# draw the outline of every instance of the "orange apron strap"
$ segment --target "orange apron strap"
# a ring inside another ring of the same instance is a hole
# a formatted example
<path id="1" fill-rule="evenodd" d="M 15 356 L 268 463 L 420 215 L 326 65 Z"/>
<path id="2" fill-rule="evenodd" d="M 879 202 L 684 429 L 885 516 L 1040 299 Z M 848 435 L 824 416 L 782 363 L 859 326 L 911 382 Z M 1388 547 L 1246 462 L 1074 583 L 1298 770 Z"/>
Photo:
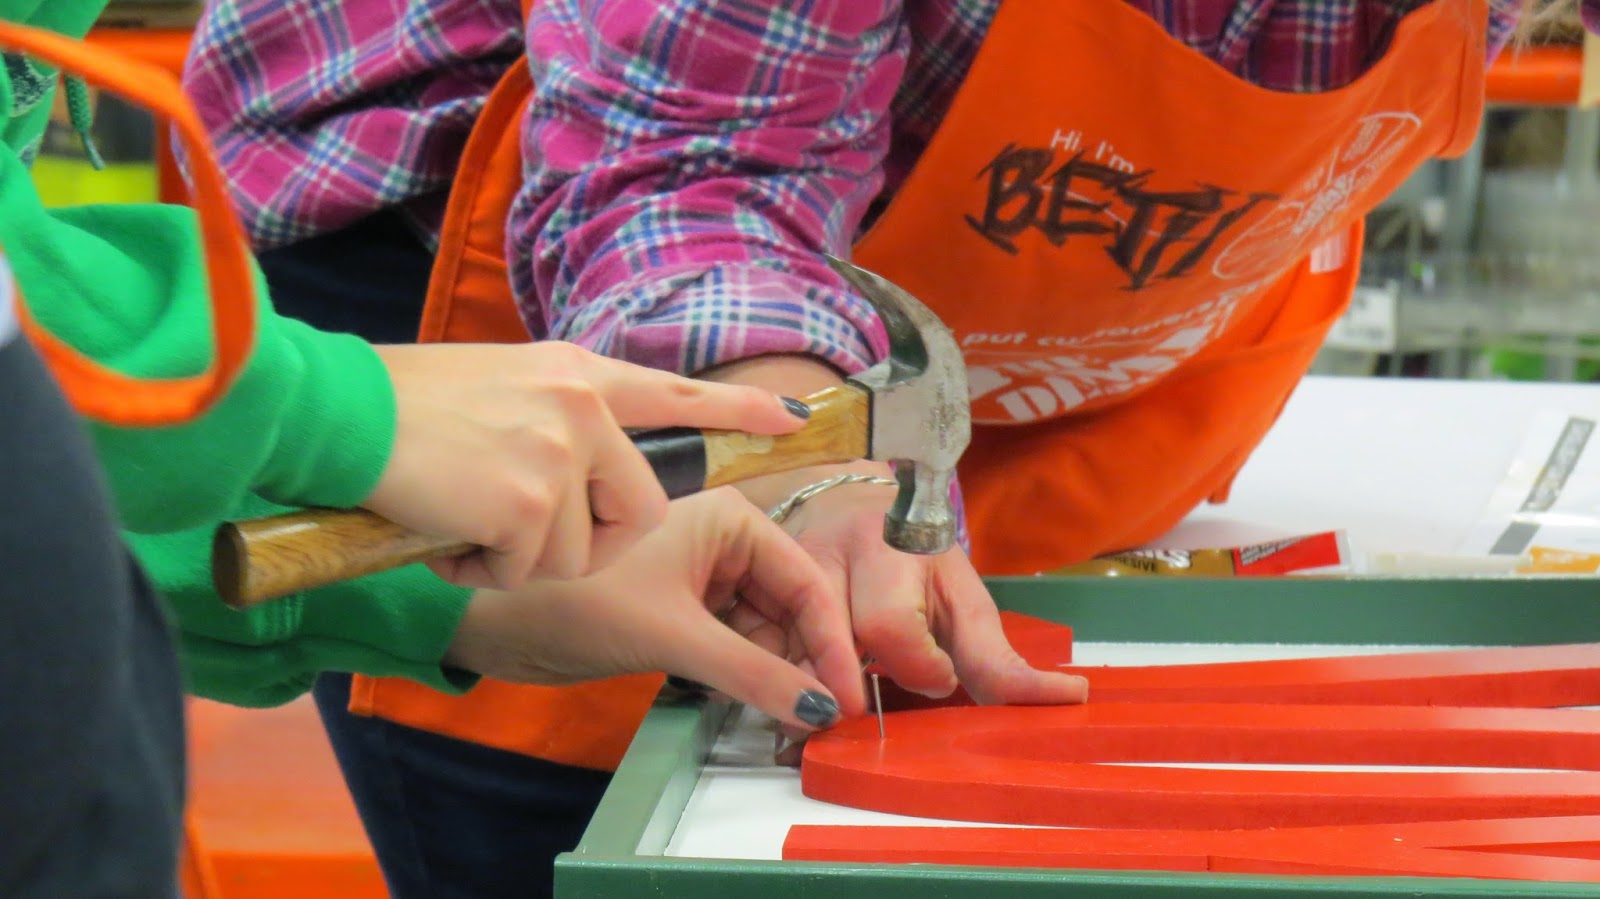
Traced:
<path id="1" fill-rule="evenodd" d="M 465 144 L 449 196 L 418 334 L 418 342 L 524 342 L 530 337 L 512 295 L 504 253 L 506 219 L 522 180 L 520 125 L 534 88 L 526 57 L 517 58 L 491 92 Z M 534 0 L 521 0 L 524 22 L 531 13 Z"/>
<path id="2" fill-rule="evenodd" d="M 452 186 L 419 331 L 418 342 L 525 342 L 530 338 L 512 296 L 504 253 L 506 216 L 521 182 L 520 120 L 530 98 L 533 83 L 525 59 L 519 58 L 494 88 L 469 137 Z"/>
<path id="3" fill-rule="evenodd" d="M 197 417 L 222 397 L 249 359 L 255 334 L 255 284 L 246 241 L 228 200 L 225 185 L 197 115 L 172 74 L 152 65 L 46 31 L 0 22 L 0 49 L 24 52 L 83 78 L 87 83 L 119 95 L 151 111 L 159 126 L 173 124 L 189 155 L 211 302 L 215 357 L 205 372 L 183 378 L 146 380 L 123 375 L 83 355 L 44 329 L 27 311 L 25 298 L 19 309 L 19 321 L 76 409 L 83 415 L 120 426 L 155 426 L 177 423 Z"/>
<path id="4" fill-rule="evenodd" d="M 534 86 L 526 57 L 519 57 L 492 90 L 465 144 L 447 205 L 418 335 L 418 342 L 523 342 L 530 338 L 511 292 L 504 253 L 506 218 L 521 182 L 520 124 Z M 521 0 L 524 22 L 531 13 L 534 0 Z"/>

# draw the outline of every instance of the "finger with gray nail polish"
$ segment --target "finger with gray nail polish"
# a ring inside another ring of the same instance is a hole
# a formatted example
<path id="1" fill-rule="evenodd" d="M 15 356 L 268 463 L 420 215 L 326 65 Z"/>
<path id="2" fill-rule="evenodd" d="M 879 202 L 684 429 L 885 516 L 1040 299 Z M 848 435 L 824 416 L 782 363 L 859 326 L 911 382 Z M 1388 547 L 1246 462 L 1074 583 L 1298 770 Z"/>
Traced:
<path id="1" fill-rule="evenodd" d="M 830 727 L 839 718 L 839 706 L 834 698 L 822 692 L 808 690 L 801 694 L 795 705 L 795 715 L 799 720 L 819 729 Z"/>

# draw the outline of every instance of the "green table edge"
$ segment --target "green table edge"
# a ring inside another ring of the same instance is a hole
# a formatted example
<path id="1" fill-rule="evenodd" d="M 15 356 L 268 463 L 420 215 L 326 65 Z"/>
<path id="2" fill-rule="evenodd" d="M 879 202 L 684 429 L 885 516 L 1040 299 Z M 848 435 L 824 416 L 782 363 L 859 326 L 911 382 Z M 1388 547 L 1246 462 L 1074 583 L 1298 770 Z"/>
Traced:
<path id="1" fill-rule="evenodd" d="M 872 895 L 877 899 L 916 899 L 982 891 L 986 899 L 1067 894 L 1078 899 L 1117 899 L 1155 895 L 1288 899 L 1292 897 L 1560 897 L 1600 895 L 1596 884 L 1409 878 L 1270 877 L 1150 872 L 1115 872 L 920 865 L 873 865 L 675 858 L 663 853 L 729 711 L 725 704 L 661 699 L 645 719 L 577 849 L 556 859 L 556 895 L 562 899 L 611 896 L 745 897 L 755 889 L 763 899 Z M 1482 579 L 1245 579 L 1053 578 L 992 578 L 988 583 L 1000 608 L 1072 624 L 1076 639 L 1091 641 L 1456 645 L 1525 645 L 1600 642 L 1600 581 L 1587 578 Z"/>

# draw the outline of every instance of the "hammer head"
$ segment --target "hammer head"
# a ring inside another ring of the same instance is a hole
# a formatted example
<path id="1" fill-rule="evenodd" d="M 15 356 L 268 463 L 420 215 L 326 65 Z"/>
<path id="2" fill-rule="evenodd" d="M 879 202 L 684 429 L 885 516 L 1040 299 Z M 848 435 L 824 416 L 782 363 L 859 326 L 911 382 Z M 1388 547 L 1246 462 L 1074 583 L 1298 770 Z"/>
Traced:
<path id="1" fill-rule="evenodd" d="M 964 361 L 953 334 L 933 312 L 905 291 L 877 275 L 829 255 L 828 263 L 876 310 L 887 331 L 890 352 L 884 361 L 849 379 L 870 395 L 869 458 L 894 463 L 899 488 L 895 503 L 885 518 L 884 539 L 890 546 L 913 554 L 942 553 L 955 545 L 956 520 L 950 498 L 951 481 L 971 434 L 970 403 Z"/>

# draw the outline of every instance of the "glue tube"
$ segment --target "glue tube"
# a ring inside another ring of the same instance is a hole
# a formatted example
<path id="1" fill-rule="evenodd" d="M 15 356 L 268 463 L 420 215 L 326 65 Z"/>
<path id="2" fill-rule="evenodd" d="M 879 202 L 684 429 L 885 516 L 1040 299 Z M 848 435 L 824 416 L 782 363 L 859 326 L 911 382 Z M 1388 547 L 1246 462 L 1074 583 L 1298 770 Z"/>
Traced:
<path id="1" fill-rule="evenodd" d="M 1344 531 L 1330 531 L 1234 548 L 1190 550 L 1151 549 L 1116 553 L 1046 572 L 1051 575 L 1239 577 L 1284 575 L 1345 567 L 1351 559 Z"/>

